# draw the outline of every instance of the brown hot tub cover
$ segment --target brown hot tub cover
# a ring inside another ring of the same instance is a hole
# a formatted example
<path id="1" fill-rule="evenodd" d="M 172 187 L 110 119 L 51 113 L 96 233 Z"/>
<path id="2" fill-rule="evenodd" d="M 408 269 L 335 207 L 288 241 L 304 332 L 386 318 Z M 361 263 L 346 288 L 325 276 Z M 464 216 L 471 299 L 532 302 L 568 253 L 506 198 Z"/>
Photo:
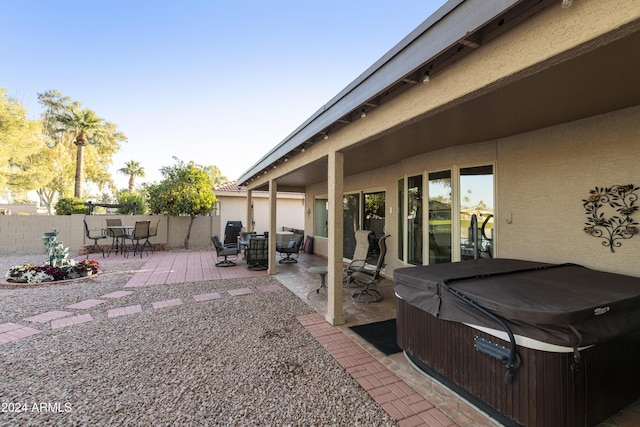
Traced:
<path id="1" fill-rule="evenodd" d="M 502 319 L 515 334 L 532 338 L 546 343 L 577 348 L 596 344 L 640 329 L 640 278 L 592 270 L 575 264 L 551 264 L 509 259 L 477 259 L 479 260 L 396 269 L 394 275 L 396 295 L 408 303 L 442 319 L 497 329 L 502 329 L 500 325 L 473 305 L 477 305 Z"/>

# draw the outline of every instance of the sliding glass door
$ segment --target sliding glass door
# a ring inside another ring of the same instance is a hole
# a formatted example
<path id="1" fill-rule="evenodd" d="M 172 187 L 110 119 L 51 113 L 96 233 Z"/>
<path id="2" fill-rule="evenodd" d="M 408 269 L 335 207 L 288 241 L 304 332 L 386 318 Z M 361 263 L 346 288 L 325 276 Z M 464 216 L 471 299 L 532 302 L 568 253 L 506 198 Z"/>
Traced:
<path id="1" fill-rule="evenodd" d="M 406 176 L 398 180 L 398 258 L 408 264 L 419 265 L 444 263 L 479 258 L 494 258 L 494 165 L 487 165 L 457 168 L 454 164 L 449 170 L 428 172 L 424 175 Z M 422 212 L 428 208 L 426 217 Z"/>
<path id="2" fill-rule="evenodd" d="M 429 229 L 429 264 L 446 263 L 452 261 L 452 229 L 451 170 L 446 171 L 429 173 L 428 177 L 429 211 L 428 225 Z"/>
<path id="3" fill-rule="evenodd" d="M 493 225 L 494 209 L 493 205 L 494 195 L 494 186 L 493 165 L 484 166 L 465 168 L 460 169 L 460 217 L 459 221 L 461 234 L 460 244 L 461 260 L 480 258 L 493 258 Z"/>

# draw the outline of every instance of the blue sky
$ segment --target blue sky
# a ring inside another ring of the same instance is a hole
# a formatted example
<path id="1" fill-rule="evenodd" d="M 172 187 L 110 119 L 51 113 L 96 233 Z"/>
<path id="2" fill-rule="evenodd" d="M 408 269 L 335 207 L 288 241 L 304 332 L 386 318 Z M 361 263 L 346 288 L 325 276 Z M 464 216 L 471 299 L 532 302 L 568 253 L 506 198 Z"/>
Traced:
<path id="1" fill-rule="evenodd" d="M 396 2 L 378 0 L 270 1 L 142 1 L 0 0 L 0 36 L 3 41 L 0 71 L 0 86 L 29 109 L 32 119 L 41 113 L 36 94 L 55 89 L 92 109 L 101 117 L 116 124 L 129 140 L 115 157 L 111 171 L 120 189 L 126 186 L 127 178 L 115 172 L 129 160 L 140 161 L 148 174 L 144 181 L 160 181 L 160 167 L 173 164 L 172 156 L 203 165 L 217 165 L 228 178 L 235 180 L 285 137 L 442 5 L 446 0 L 412 0 Z"/>

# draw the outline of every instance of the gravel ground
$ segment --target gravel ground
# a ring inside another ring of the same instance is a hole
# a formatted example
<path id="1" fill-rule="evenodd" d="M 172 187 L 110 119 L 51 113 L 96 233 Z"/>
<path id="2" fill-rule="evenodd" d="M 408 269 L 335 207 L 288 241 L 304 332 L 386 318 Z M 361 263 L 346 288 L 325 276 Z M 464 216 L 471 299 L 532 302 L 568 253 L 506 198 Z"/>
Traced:
<path id="1" fill-rule="evenodd" d="M 77 313 L 90 313 L 94 321 L 51 331 L 48 324 L 25 322 L 23 318 L 54 310 L 65 310 L 66 305 L 119 290 L 144 262 L 128 262 L 104 264 L 105 273 L 77 283 L 22 289 L 0 288 L 0 323 L 12 322 L 42 330 L 39 334 L 0 346 L 2 381 L 0 385 L 0 426 L 168 425 L 263 426 L 392 426 L 396 424 L 295 319 L 312 312 L 311 308 L 287 290 L 230 297 L 225 290 L 280 283 L 272 278 L 235 279 L 129 289 L 134 294 Z M 42 254 L 0 257 L 0 271 L 3 275 L 12 266 L 33 261 Z M 107 318 L 107 309 L 136 304 L 142 305 L 142 312 L 115 318 Z M 179 298 L 184 302 L 180 306 L 154 310 L 151 302 Z M 195 303 L 192 295 L 220 292 L 222 299 Z M 27 412 L 18 413 L 8 410 L 25 403 Z"/>

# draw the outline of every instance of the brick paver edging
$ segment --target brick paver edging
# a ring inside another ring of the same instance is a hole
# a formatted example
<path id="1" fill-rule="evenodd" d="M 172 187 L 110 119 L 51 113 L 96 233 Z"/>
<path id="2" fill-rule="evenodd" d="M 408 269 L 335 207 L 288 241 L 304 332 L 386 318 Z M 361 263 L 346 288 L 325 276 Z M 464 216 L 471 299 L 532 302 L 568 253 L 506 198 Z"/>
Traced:
<path id="1" fill-rule="evenodd" d="M 378 361 L 363 348 L 337 328 L 331 325 L 318 313 L 297 317 L 297 319 L 305 328 L 370 395 L 388 414 L 398 421 L 398 425 L 402 427 L 427 426 L 454 426 L 457 424 L 418 393 L 384 365 Z"/>

